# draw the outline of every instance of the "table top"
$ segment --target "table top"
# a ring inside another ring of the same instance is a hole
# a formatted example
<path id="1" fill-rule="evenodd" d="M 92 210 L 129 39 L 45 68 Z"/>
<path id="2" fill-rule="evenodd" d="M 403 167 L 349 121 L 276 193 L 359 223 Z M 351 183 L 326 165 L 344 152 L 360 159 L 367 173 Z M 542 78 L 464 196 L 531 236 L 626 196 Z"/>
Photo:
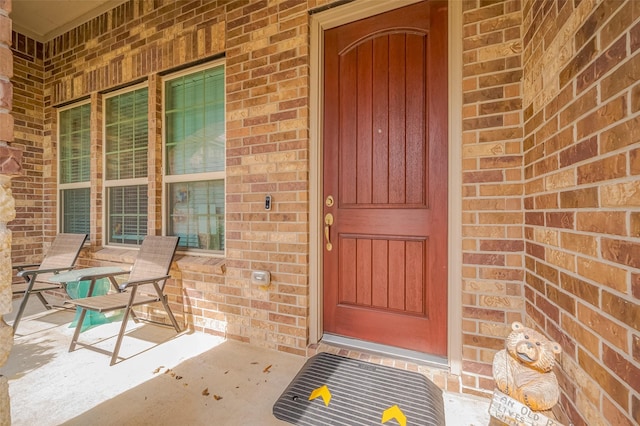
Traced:
<path id="1" fill-rule="evenodd" d="M 106 267 L 96 267 L 77 269 L 54 275 L 48 278 L 48 281 L 56 283 L 64 283 L 95 279 L 100 278 L 128 273 L 130 272 L 118 267 L 108 266 Z"/>

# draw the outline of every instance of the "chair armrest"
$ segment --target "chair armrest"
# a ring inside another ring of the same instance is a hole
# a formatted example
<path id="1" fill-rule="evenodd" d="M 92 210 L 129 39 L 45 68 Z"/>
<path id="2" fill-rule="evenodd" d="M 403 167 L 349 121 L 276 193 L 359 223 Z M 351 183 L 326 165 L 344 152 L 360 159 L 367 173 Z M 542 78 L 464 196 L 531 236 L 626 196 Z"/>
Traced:
<path id="1" fill-rule="evenodd" d="M 47 269 L 31 270 L 25 270 L 18 272 L 17 276 L 20 277 L 50 273 L 52 273 L 56 274 L 62 271 L 67 271 L 75 268 L 75 266 L 69 266 L 67 267 L 51 268 Z"/>
<path id="2" fill-rule="evenodd" d="M 120 275 L 129 274 L 130 272 L 131 271 L 121 270 L 123 271 L 94 274 L 78 275 L 76 278 L 77 281 L 94 280 L 112 277 Z"/>
<path id="3" fill-rule="evenodd" d="M 140 280 L 130 281 L 120 284 L 119 288 L 122 291 L 129 287 L 145 284 L 154 283 L 168 279 L 172 276 L 169 275 L 165 275 L 165 276 L 158 277 L 145 279 Z"/>
<path id="4" fill-rule="evenodd" d="M 19 272 L 27 268 L 32 268 L 37 267 L 40 265 L 37 263 L 29 263 L 31 264 L 26 264 L 12 265 L 12 269 L 18 270 L 18 272 Z"/>

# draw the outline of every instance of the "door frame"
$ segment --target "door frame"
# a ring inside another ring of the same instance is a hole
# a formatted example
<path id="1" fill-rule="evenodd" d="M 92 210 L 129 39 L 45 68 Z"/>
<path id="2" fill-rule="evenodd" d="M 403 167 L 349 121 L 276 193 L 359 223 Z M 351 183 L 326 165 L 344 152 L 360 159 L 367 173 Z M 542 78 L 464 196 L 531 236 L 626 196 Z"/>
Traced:
<path id="1" fill-rule="evenodd" d="M 322 157 L 323 66 L 323 35 L 326 30 L 421 1 L 417 0 L 396 0 L 392 2 L 372 2 L 368 0 L 357 0 L 310 16 L 310 86 L 309 123 L 310 127 L 309 178 L 310 205 L 309 230 L 310 253 L 309 262 L 309 344 L 315 344 L 322 338 L 323 332 L 322 306 L 323 302 L 322 273 L 322 219 L 323 203 L 322 172 L 323 168 Z M 462 245 L 462 113 L 462 2 L 453 1 L 448 3 L 448 139 L 448 360 L 450 374 L 460 375 L 462 370 L 462 299 L 461 295 Z"/>

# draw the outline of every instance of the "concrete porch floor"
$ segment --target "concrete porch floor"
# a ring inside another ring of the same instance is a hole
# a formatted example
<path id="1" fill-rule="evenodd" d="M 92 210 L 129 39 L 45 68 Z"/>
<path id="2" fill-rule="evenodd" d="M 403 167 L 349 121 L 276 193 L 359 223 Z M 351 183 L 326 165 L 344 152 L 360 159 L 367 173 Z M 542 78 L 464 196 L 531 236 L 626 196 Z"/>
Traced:
<path id="1" fill-rule="evenodd" d="M 74 329 L 69 327 L 75 313 L 67 310 L 45 311 L 34 296 L 20 325 L 9 360 L 0 370 L 0 374 L 8 377 L 11 402 L 11 416 L 13 426 L 85 425 L 287 425 L 272 416 L 272 406 L 304 363 L 304 358 L 200 333 L 183 333 L 177 336 L 173 329 L 130 322 L 120 353 L 125 359 L 110 367 L 108 355 L 81 347 L 70 353 L 68 349 Z M 488 400 L 470 396 L 444 392 L 446 424 L 450 426 L 489 425 Z M 110 351 L 113 347 L 120 323 L 116 322 L 92 328 L 81 333 L 81 341 L 95 343 L 96 347 Z M 6 317 L 7 322 L 14 321 L 10 315 Z"/>

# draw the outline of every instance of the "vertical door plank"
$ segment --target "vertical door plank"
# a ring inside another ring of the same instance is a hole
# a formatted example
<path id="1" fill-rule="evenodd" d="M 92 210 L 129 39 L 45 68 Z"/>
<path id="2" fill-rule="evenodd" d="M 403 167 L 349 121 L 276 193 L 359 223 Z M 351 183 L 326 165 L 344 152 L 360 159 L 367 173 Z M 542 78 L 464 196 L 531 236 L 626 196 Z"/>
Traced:
<path id="1" fill-rule="evenodd" d="M 372 266 L 371 239 L 358 238 L 357 241 L 357 290 L 357 303 L 360 305 L 371 306 L 372 296 L 372 291 L 371 287 L 372 283 Z"/>
<path id="2" fill-rule="evenodd" d="M 354 239 L 346 238 L 340 240 L 340 248 L 342 255 L 339 268 L 340 272 L 339 281 L 339 302 L 355 304 L 357 300 L 356 295 L 356 268 L 353 266 L 356 265 L 356 244 Z"/>
<path id="3" fill-rule="evenodd" d="M 357 203 L 356 170 L 357 148 L 356 143 L 357 135 L 356 122 L 353 117 L 356 117 L 357 111 L 357 51 L 351 50 L 340 58 L 340 99 L 339 103 L 340 127 L 340 163 L 339 167 L 340 179 L 340 191 L 339 202 L 345 204 L 353 204 Z"/>
<path id="4" fill-rule="evenodd" d="M 386 240 L 378 239 L 374 239 L 372 245 L 372 306 L 377 307 L 384 308 L 388 307 L 388 243 Z"/>
<path id="5" fill-rule="evenodd" d="M 405 204 L 405 164 L 406 160 L 405 143 L 405 110 L 406 106 L 405 95 L 405 36 L 401 34 L 390 34 L 389 39 L 389 84 L 394 86 L 394 90 L 389 91 L 389 196 L 389 202 L 393 204 Z"/>
<path id="6" fill-rule="evenodd" d="M 377 204 L 387 204 L 389 200 L 389 162 L 388 155 L 389 143 L 388 139 L 389 103 L 389 59 L 388 44 L 389 36 L 377 36 L 373 42 L 373 164 L 373 194 L 372 203 Z"/>
<path id="7" fill-rule="evenodd" d="M 405 241 L 391 240 L 389 242 L 389 308 L 399 310 L 405 310 Z"/>
<path id="8" fill-rule="evenodd" d="M 361 44 L 357 49 L 357 79 L 357 97 L 358 101 L 357 120 L 357 159 L 356 163 L 357 173 L 356 178 L 357 194 L 357 204 L 370 204 L 372 199 L 372 95 L 372 49 L 373 45 L 372 40 Z"/>
<path id="9" fill-rule="evenodd" d="M 424 303 L 423 299 L 424 295 L 425 278 L 424 274 L 425 264 L 424 260 L 425 258 L 425 245 L 423 241 L 408 241 L 406 244 L 406 311 L 414 313 L 424 313 Z"/>
<path id="10" fill-rule="evenodd" d="M 424 205 L 426 196 L 424 182 L 426 158 L 426 151 L 428 143 L 428 139 L 425 134 L 426 106 L 425 91 L 426 57 L 425 46 L 426 36 L 410 34 L 407 37 L 407 50 L 413 53 L 407 56 L 406 72 L 407 78 L 407 117 L 406 121 L 407 131 L 407 155 L 407 166 L 406 170 L 407 182 L 407 204 L 413 204 Z"/>

